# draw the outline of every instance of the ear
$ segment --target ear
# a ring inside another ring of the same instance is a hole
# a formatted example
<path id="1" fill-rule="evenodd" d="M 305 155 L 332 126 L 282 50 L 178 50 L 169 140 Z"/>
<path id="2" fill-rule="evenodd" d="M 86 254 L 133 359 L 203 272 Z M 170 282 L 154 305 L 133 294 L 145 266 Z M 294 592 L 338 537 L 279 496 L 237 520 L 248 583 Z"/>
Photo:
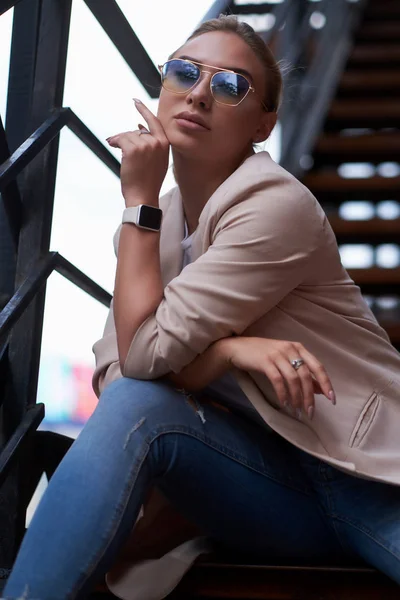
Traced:
<path id="1" fill-rule="evenodd" d="M 266 140 L 270 135 L 277 121 L 277 112 L 265 112 L 262 117 L 262 120 L 259 127 L 253 136 L 253 143 L 260 143 Z"/>

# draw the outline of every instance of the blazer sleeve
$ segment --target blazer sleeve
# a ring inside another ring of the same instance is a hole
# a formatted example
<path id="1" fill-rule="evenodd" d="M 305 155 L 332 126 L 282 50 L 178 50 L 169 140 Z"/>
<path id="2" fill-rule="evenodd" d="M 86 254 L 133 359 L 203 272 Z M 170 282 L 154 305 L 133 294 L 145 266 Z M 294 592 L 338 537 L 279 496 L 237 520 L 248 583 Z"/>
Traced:
<path id="1" fill-rule="evenodd" d="M 221 213 L 214 228 L 212 242 L 207 251 L 189 265 L 165 287 L 163 299 L 156 311 L 143 322 L 132 340 L 123 371 L 123 376 L 140 379 L 155 379 L 171 371 L 178 373 L 198 355 L 202 353 L 216 340 L 233 335 L 239 335 L 277 304 L 292 290 L 305 281 L 312 268 L 312 260 L 319 243 L 322 226 L 315 199 L 309 192 L 300 191 L 291 196 L 262 188 Z"/>

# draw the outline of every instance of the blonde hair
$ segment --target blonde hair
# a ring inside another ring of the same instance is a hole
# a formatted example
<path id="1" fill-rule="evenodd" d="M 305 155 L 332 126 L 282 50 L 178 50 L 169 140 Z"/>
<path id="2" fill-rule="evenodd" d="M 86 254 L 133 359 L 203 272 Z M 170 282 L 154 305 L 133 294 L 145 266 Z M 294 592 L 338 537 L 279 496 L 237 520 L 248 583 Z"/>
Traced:
<path id="1" fill-rule="evenodd" d="M 190 35 L 186 41 L 196 38 L 205 33 L 216 31 L 235 33 L 248 45 L 264 66 L 266 73 L 266 89 L 264 93 L 264 102 L 270 112 L 277 112 L 281 104 L 283 92 L 283 80 L 280 67 L 280 63 L 276 60 L 272 52 L 262 39 L 247 22 L 239 21 L 236 15 L 226 15 L 222 14 L 217 18 L 208 20 L 203 23 Z"/>

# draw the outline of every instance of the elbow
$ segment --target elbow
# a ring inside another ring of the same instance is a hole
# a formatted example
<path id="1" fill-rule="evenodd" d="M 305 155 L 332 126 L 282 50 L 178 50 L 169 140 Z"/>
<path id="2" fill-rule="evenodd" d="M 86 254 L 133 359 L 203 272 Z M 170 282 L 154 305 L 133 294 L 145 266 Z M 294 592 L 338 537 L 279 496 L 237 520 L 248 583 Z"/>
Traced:
<path id="1" fill-rule="evenodd" d="M 152 380 L 164 375 L 164 373 L 155 370 L 152 364 L 146 364 L 147 361 L 137 359 L 135 360 L 133 356 L 128 356 L 129 352 L 124 354 L 120 352 L 119 359 L 120 370 L 123 377 L 125 377 L 140 380 Z M 165 368 L 165 372 L 169 371 Z"/>

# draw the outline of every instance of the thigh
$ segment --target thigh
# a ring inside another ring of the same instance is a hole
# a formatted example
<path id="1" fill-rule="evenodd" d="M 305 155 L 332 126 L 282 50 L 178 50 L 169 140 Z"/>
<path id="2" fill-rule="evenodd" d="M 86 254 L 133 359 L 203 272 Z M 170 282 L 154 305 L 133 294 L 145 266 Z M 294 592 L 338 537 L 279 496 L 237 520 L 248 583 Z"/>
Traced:
<path id="1" fill-rule="evenodd" d="M 181 396 L 179 402 L 173 401 L 170 410 L 160 412 L 157 407 L 147 411 L 146 421 L 138 431 L 150 441 L 150 453 L 156 485 L 182 514 L 224 547 L 248 554 L 258 555 L 265 560 L 303 560 L 324 561 L 337 559 L 342 552 L 336 537 L 318 503 L 317 497 L 299 466 L 295 448 L 272 431 L 217 406 Z M 170 385 L 153 381 L 151 385 Z"/>
<path id="2" fill-rule="evenodd" d="M 328 465 L 321 463 L 319 467 L 319 479 L 323 484 L 323 493 L 326 511 L 333 523 L 344 549 L 385 573 L 400 584 L 400 487 L 376 481 L 362 479 L 340 471 Z"/>
<path id="3" fill-rule="evenodd" d="M 106 485 L 115 487 L 115 476 L 134 464 L 136 473 L 144 469 L 150 479 L 186 518 L 223 546 L 237 551 L 261 556 L 266 560 L 330 560 L 336 558 L 341 550 L 334 533 L 320 507 L 315 493 L 299 465 L 295 448 L 271 430 L 210 403 L 204 403 L 177 390 L 168 382 L 160 380 L 148 381 L 121 378 L 108 386 L 102 394 L 97 408 L 77 441 L 81 454 L 90 455 L 104 446 L 102 471 L 108 474 Z"/>

